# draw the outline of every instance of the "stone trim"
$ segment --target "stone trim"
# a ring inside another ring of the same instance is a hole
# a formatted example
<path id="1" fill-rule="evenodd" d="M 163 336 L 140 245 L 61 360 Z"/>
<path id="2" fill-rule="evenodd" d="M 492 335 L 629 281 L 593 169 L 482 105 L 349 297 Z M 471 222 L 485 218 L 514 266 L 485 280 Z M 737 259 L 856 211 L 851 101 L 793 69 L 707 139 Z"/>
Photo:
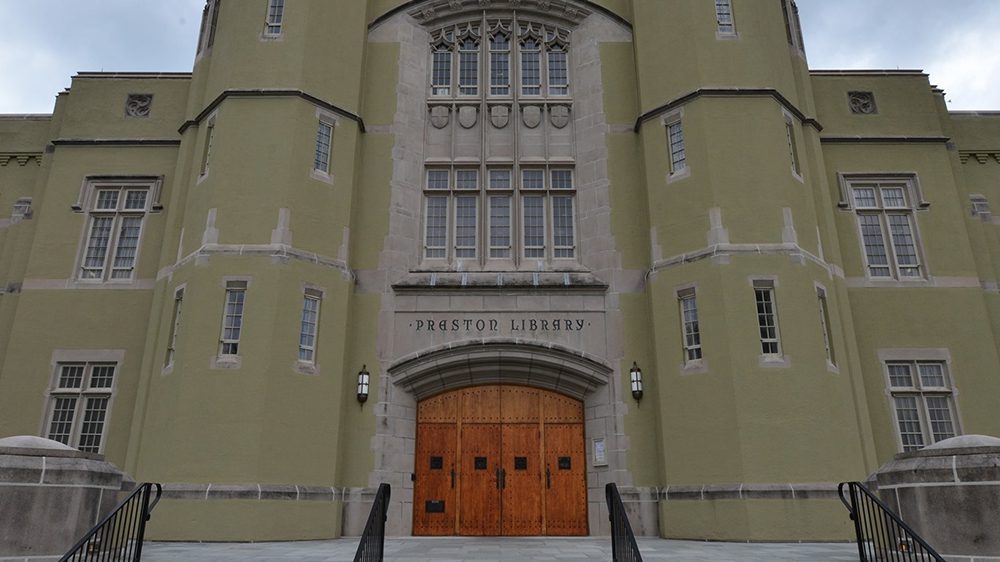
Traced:
<path id="1" fill-rule="evenodd" d="M 608 383 L 612 370 L 597 359 L 553 344 L 544 346 L 522 340 L 486 340 L 466 344 L 447 344 L 440 348 L 405 357 L 387 370 L 397 386 L 403 388 L 419 400 L 444 391 L 466 387 L 472 384 L 518 384 L 554 390 L 581 400 L 595 388 Z"/>
<path id="2" fill-rule="evenodd" d="M 784 500 L 824 500 L 839 499 L 836 483 L 735 483 L 733 484 L 672 485 L 658 489 L 658 497 L 660 501 L 690 501 L 779 499 Z"/>
<path id="3" fill-rule="evenodd" d="M 805 125 L 810 125 L 820 133 L 824 128 L 815 118 L 808 116 L 777 90 L 772 88 L 703 88 L 691 92 L 644 113 L 637 118 L 633 128 L 634 133 L 639 133 L 644 124 L 656 118 L 686 105 L 702 97 L 771 97 L 787 111 L 799 120 Z"/>
<path id="4" fill-rule="evenodd" d="M 214 255 L 249 257 L 265 257 L 282 260 L 293 259 L 308 262 L 338 270 L 352 282 L 356 281 L 356 276 L 344 260 L 331 258 L 303 250 L 289 245 L 281 244 L 219 244 L 212 243 L 203 245 L 174 264 L 160 269 L 157 274 L 156 282 L 169 277 L 181 267 L 195 261 L 209 258 Z"/>
<path id="5" fill-rule="evenodd" d="M 797 244 L 789 243 L 738 244 L 721 243 L 656 261 L 647 274 L 647 278 L 656 273 L 663 270 L 705 259 L 713 259 L 743 254 L 758 255 L 770 254 L 775 255 L 787 255 L 794 259 L 810 261 L 828 271 L 829 275 L 844 279 L 844 271 L 840 266 L 830 263 L 806 250 Z"/>
<path id="6" fill-rule="evenodd" d="M 50 142 L 55 146 L 160 146 L 180 146 L 182 140 L 178 139 L 55 139 Z"/>
<path id="7" fill-rule="evenodd" d="M 580 6 L 579 11 L 586 7 L 587 15 L 591 12 L 599 12 L 623 26 L 632 32 L 632 25 L 629 21 L 605 7 L 590 0 L 575 0 L 571 2 L 563 0 L 561 4 L 565 6 L 564 11 L 575 5 Z M 432 4 L 433 0 L 411 0 L 380 15 L 369 24 L 368 30 L 371 31 L 385 21 L 402 12 L 412 10 L 417 6 L 424 3 Z M 515 5 L 521 2 L 520 9 L 529 7 L 519 0 L 498 0 L 494 6 L 490 0 L 481 0 L 476 4 L 470 4 L 465 10 L 481 11 L 484 7 L 491 8 L 505 8 L 514 9 Z M 422 16 L 429 8 L 433 14 L 436 7 L 432 6 L 416 12 Z M 449 5 L 441 5 L 448 9 L 450 15 L 452 11 Z"/>
<path id="8" fill-rule="evenodd" d="M 820 136 L 820 142 L 824 144 L 934 144 L 941 144 L 948 143 L 951 139 L 948 137 L 926 136 L 886 136 L 882 137 L 876 136 Z"/>
<path id="9" fill-rule="evenodd" d="M 322 486 L 279 484 L 248 483 L 242 484 L 221 483 L 213 484 L 183 483 L 163 483 L 163 498 L 175 500 L 201 500 L 205 501 L 218 500 L 291 501 L 319 501 L 323 502 L 346 501 L 353 489 Z"/>
<path id="10" fill-rule="evenodd" d="M 364 122 L 361 116 L 301 90 L 295 89 L 229 89 L 224 91 L 193 119 L 184 122 L 178 130 L 181 135 L 190 127 L 198 125 L 207 118 L 227 99 L 231 97 L 238 98 L 298 97 L 318 107 L 356 122 L 362 134 L 366 131 Z"/>
<path id="11" fill-rule="evenodd" d="M 961 164 L 967 164 L 972 158 L 980 164 L 987 164 L 990 159 L 994 160 L 1000 165 L 1000 150 L 981 150 L 979 151 L 959 151 L 959 156 Z M 0 159 L 0 163 L 2 163 L 2 159 Z"/>
<path id="12" fill-rule="evenodd" d="M 502 288 L 505 292 L 513 290 L 538 290 L 555 289 L 561 294 L 571 291 L 591 292 L 597 294 L 602 294 L 607 291 L 608 285 L 592 274 L 581 272 L 531 272 L 519 271 L 497 272 L 412 272 L 403 279 L 393 284 L 392 289 L 397 293 L 410 291 L 424 294 L 431 291 L 452 291 L 461 290 L 461 294 L 469 294 L 477 289 L 489 290 L 489 294 L 495 294 L 496 290 Z"/>
<path id="13" fill-rule="evenodd" d="M 42 152 L 4 152 L 0 154 L 0 167 L 7 167 L 11 160 L 16 161 L 19 166 L 24 167 L 30 160 L 34 159 L 35 163 L 40 166 L 42 160 L 43 154 Z"/>

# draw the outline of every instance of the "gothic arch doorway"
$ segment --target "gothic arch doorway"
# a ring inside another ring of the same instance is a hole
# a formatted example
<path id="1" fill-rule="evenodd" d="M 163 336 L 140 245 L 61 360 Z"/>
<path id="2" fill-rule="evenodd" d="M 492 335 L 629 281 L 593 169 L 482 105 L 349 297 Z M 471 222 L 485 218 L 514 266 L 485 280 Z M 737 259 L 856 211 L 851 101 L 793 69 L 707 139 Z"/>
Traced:
<path id="1" fill-rule="evenodd" d="M 584 407 L 580 400 L 548 390 L 516 385 L 486 385 L 468 387 L 439 394 L 419 401 L 417 411 L 413 528 L 413 535 L 525 536 L 543 535 L 560 536 L 584 535 L 588 533 L 586 467 L 584 443 Z"/>

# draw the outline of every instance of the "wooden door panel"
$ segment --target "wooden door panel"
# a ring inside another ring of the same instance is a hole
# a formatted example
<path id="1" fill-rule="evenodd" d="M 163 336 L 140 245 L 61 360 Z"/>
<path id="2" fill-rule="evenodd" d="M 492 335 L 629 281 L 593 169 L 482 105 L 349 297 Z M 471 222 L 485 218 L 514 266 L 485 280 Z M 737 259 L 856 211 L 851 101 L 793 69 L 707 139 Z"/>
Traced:
<path id="1" fill-rule="evenodd" d="M 539 410 L 540 406 L 538 389 L 518 386 L 502 386 L 501 391 L 501 423 L 507 424 L 512 423 L 537 424 L 539 420 Z"/>
<path id="2" fill-rule="evenodd" d="M 502 426 L 502 454 L 503 473 L 502 504 L 502 533 L 506 536 L 533 536 L 542 534 L 542 486 L 540 464 L 540 435 L 539 424 L 507 424 Z"/>
<path id="3" fill-rule="evenodd" d="M 466 389 L 462 392 L 461 414 L 463 423 L 500 423 L 500 386 L 480 386 Z"/>
<path id="4" fill-rule="evenodd" d="M 578 400 L 551 392 L 543 392 L 542 399 L 542 410 L 545 423 L 583 423 L 584 419 L 583 404 Z"/>
<path id="5" fill-rule="evenodd" d="M 415 472 L 413 532 L 416 535 L 454 535 L 457 510 L 455 473 L 456 465 L 457 426 L 453 424 L 421 424 L 417 430 L 417 436 L 415 462 Z"/>
<path id="6" fill-rule="evenodd" d="M 544 429 L 546 485 L 545 492 L 545 525 L 547 535 L 567 536 L 586 535 L 588 526 L 587 520 L 586 475 L 582 424 L 545 424 Z"/>
<path id="7" fill-rule="evenodd" d="M 501 531 L 501 514 L 499 480 L 501 432 L 499 424 L 463 424 L 461 431 L 461 457 L 459 474 L 460 482 L 461 506 L 459 514 L 459 533 L 463 535 L 484 536 L 499 536 Z"/>
<path id="8" fill-rule="evenodd" d="M 453 423 L 457 422 L 458 408 L 457 408 L 460 397 L 459 393 L 452 392 L 431 397 L 422 401 L 418 404 L 417 423 Z"/>

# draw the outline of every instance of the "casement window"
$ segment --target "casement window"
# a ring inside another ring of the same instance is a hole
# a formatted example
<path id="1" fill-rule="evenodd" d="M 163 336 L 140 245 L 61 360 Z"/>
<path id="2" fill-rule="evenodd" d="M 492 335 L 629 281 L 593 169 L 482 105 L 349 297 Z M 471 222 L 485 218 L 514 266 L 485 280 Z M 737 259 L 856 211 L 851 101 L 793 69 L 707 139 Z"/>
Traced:
<path id="1" fill-rule="evenodd" d="M 801 29 L 801 23 L 797 6 L 794 0 L 781 0 L 787 39 L 789 45 L 793 46 L 799 52 L 804 53 L 804 44 L 803 35 Z"/>
<path id="2" fill-rule="evenodd" d="M 202 155 L 200 170 L 200 177 L 208 176 L 209 166 L 215 134 L 216 117 L 214 115 L 208 119 L 206 125 L 206 131 Z"/>
<path id="3" fill-rule="evenodd" d="M 312 289 L 306 289 L 303 298 L 303 303 L 301 319 L 298 358 L 299 362 L 316 363 L 316 346 L 318 334 L 320 307 L 322 292 Z"/>
<path id="4" fill-rule="evenodd" d="M 682 123 L 679 117 L 678 117 L 666 123 L 669 150 L 670 154 L 670 174 L 674 175 L 682 173 L 687 170 L 685 142 Z"/>
<path id="5" fill-rule="evenodd" d="M 548 92 L 550 96 L 564 96 L 568 94 L 569 81 L 568 60 L 568 55 L 566 46 L 557 43 L 550 46 L 548 50 Z"/>
<path id="6" fill-rule="evenodd" d="M 762 356 L 782 356 L 775 297 L 775 289 L 773 281 L 763 280 L 754 280 L 753 284 Z"/>
<path id="7" fill-rule="evenodd" d="M 241 335 L 243 325 L 246 291 L 248 285 L 246 281 L 228 281 L 226 285 L 225 298 L 219 353 L 220 356 L 239 356 Z"/>
<path id="8" fill-rule="evenodd" d="M 827 297 L 826 292 L 823 288 L 817 286 L 817 298 L 819 311 L 821 332 L 823 339 L 827 360 L 832 365 L 836 365 L 836 358 L 832 341 L 832 336 L 829 312 Z"/>
<path id="9" fill-rule="evenodd" d="M 315 149 L 314 163 L 313 170 L 325 174 L 329 174 L 330 170 L 330 163 L 333 129 L 333 125 L 320 119 L 318 126 Z"/>
<path id="10" fill-rule="evenodd" d="M 857 216 L 861 244 L 865 257 L 868 277 L 875 279 L 921 279 L 924 275 L 920 258 L 913 206 L 914 193 L 911 180 L 905 180 L 850 181 L 848 187 L 854 210 Z"/>
<path id="11" fill-rule="evenodd" d="M 281 34 L 282 29 L 284 6 L 284 0 L 269 0 L 264 32 L 265 36 L 276 36 Z"/>
<path id="12" fill-rule="evenodd" d="M 145 184 L 109 184 L 99 183 L 91 186 L 92 201 L 89 207 L 86 237 L 78 278 L 85 281 L 128 281 L 134 278 L 144 219 L 149 210 L 151 185 Z"/>
<path id="13" fill-rule="evenodd" d="M 680 313 L 682 334 L 682 346 L 685 362 L 689 363 L 703 359 L 698 312 L 695 289 L 691 288 L 678 292 L 678 297 Z"/>
<path id="14" fill-rule="evenodd" d="M 785 130 L 792 172 L 797 177 L 802 178 L 801 168 L 796 138 L 793 118 L 790 114 L 785 114 Z"/>
<path id="15" fill-rule="evenodd" d="M 942 361 L 889 361 L 885 363 L 899 442 L 904 452 L 913 451 L 959 434 L 954 404 L 954 393 L 946 363 Z"/>
<path id="16" fill-rule="evenodd" d="M 521 94 L 524 96 L 537 96 L 541 94 L 541 43 L 537 38 L 531 37 L 527 37 L 520 43 L 521 59 Z"/>
<path id="17" fill-rule="evenodd" d="M 487 168 L 485 182 L 481 182 L 478 168 L 455 167 L 427 169 L 425 192 L 424 227 L 424 257 L 428 259 L 512 259 L 516 256 L 526 259 L 572 259 L 577 257 L 576 229 L 575 188 L 572 168 L 549 166 L 522 168 L 518 183 L 514 181 L 513 170 L 508 167 Z M 521 227 L 519 240 L 513 238 L 514 217 L 518 217 Z M 516 242 L 520 242 L 520 253 L 514 249 Z M 486 248 L 485 257 L 479 248 Z"/>
<path id="18" fill-rule="evenodd" d="M 46 437 L 86 452 L 101 453 L 106 439 L 106 430 L 116 375 L 117 363 L 89 362 L 67 362 L 58 364 L 49 393 L 45 432 Z"/>
<path id="19" fill-rule="evenodd" d="M 463 96 L 476 96 L 479 92 L 478 86 L 479 72 L 479 43 L 475 38 L 470 36 L 461 39 L 459 46 L 459 93 Z"/>
<path id="20" fill-rule="evenodd" d="M 184 288 L 179 288 L 175 293 L 174 298 L 172 320 L 168 340 L 167 351 L 165 361 L 165 366 L 173 364 L 176 353 L 176 343 L 181 321 L 184 295 Z"/>
<path id="21" fill-rule="evenodd" d="M 734 35 L 736 31 L 733 15 L 732 4 L 731 0 L 715 0 L 715 7 L 718 33 L 721 35 Z"/>

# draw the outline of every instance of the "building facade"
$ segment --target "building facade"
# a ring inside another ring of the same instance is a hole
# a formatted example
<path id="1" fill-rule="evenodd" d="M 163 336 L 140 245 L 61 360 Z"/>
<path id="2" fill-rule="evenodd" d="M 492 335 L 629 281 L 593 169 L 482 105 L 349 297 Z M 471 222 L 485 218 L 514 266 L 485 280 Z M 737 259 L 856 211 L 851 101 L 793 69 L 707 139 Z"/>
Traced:
<path id="1" fill-rule="evenodd" d="M 864 479 L 893 455 L 962 433 L 999 434 L 1000 223 L 989 204 L 1000 195 L 1000 113 L 948 112 L 942 92 L 920 71 L 809 71 L 795 5 L 791 0 L 208 0 L 192 74 L 80 73 L 57 99 L 53 115 L 0 116 L 0 236 L 0 435 L 35 434 L 103 455 L 138 480 L 164 482 L 167 492 L 148 532 L 161 540 L 260 540 L 321 538 L 360 533 L 378 483 L 393 485 L 388 532 L 395 535 L 601 535 L 609 532 L 603 486 L 618 482 L 639 533 L 668 537 L 734 540 L 832 540 L 848 538 L 852 528 L 834 492 L 838 481 Z"/>

